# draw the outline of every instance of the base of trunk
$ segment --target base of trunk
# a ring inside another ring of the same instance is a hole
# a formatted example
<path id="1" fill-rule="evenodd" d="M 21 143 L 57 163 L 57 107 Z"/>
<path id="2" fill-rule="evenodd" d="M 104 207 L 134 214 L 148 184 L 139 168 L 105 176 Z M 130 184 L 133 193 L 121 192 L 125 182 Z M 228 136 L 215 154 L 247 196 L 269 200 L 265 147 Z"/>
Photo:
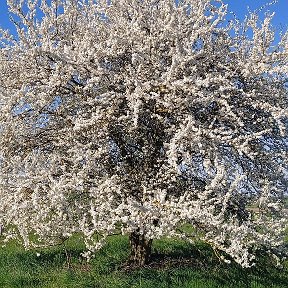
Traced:
<path id="1" fill-rule="evenodd" d="M 131 249 L 131 253 L 129 258 L 129 262 L 134 265 L 141 266 L 142 266 L 149 263 L 151 258 L 152 239 L 146 239 L 145 236 L 140 234 L 136 232 L 132 232 L 129 237 L 130 245 Z"/>

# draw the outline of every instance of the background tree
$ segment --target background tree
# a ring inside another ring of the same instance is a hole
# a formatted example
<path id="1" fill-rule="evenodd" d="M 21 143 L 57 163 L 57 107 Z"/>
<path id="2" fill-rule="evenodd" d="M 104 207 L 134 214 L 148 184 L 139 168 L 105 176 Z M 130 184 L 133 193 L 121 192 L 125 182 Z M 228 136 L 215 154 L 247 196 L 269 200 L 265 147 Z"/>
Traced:
<path id="1" fill-rule="evenodd" d="M 235 20 L 227 21 L 227 7 L 221 1 L 195 0 L 180 1 L 177 5 L 172 1 L 123 1 L 64 0 L 40 1 L 35 0 L 19 1 L 7 1 L 17 32 L 15 38 L 6 31 L 1 31 L 0 70 L 0 137 L 1 154 L 0 193 L 1 197 L 0 220 L 3 226 L 2 241 L 6 242 L 13 238 L 21 240 L 26 247 L 55 244 L 77 232 L 83 236 L 88 250 L 84 255 L 89 257 L 103 245 L 107 236 L 118 231 L 130 235 L 131 251 L 130 261 L 142 265 L 150 260 L 152 240 L 163 236 L 178 237 L 192 241 L 199 239 L 211 244 L 216 250 L 225 252 L 221 257 L 228 262 L 232 258 L 244 267 L 252 265 L 255 252 L 263 247 L 276 256 L 284 252 L 284 231 L 287 226 L 287 213 L 283 199 L 287 190 L 287 103 L 287 32 L 275 46 L 270 14 L 261 22 L 253 12 L 241 23 Z M 191 224 L 194 229 L 192 234 L 181 230 L 182 224 Z M 253 37 L 247 37 L 248 31 L 253 31 Z"/>

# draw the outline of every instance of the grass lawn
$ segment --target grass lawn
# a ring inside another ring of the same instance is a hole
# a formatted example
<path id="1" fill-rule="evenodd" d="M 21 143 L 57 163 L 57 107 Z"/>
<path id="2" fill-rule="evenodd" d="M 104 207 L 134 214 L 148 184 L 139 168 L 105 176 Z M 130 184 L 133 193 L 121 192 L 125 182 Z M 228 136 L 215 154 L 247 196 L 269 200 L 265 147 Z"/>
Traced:
<path id="1" fill-rule="evenodd" d="M 264 288 L 277 287 L 288 288 L 288 263 L 286 262 L 283 269 L 273 268 L 267 261 L 262 258 L 262 264 L 256 268 L 243 270 L 235 264 L 231 265 L 220 263 L 210 248 L 202 244 L 193 245 L 177 240 L 165 239 L 154 242 L 154 256 L 152 264 L 148 267 L 131 270 L 124 265 L 129 252 L 127 237 L 119 236 L 110 237 L 109 243 L 97 253 L 95 258 L 88 264 L 83 261 L 80 255 L 84 248 L 83 243 L 75 236 L 64 245 L 35 251 L 24 251 L 21 247 L 12 244 L 0 250 L 0 288 L 28 287 L 35 288 L 45 287 L 56 288 L 81 287 L 88 288 L 117 287 L 121 288 L 130 287 L 160 288 L 165 287 L 194 287 L 198 288 L 223 287 L 231 287 L 235 288 L 246 287 Z M 36 256 L 36 252 L 40 252 L 40 256 Z"/>

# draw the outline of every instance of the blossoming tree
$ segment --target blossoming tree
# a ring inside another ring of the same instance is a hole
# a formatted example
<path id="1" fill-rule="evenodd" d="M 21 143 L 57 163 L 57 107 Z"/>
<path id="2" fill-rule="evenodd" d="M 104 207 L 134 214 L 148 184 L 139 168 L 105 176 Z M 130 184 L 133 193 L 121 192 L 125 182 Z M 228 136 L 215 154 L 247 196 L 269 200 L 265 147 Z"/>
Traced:
<path id="1" fill-rule="evenodd" d="M 287 190 L 287 98 L 288 47 L 287 33 L 275 44 L 274 33 L 270 23 L 273 15 L 267 15 L 262 23 L 256 14 L 250 13 L 242 23 L 234 19 L 228 21 L 227 6 L 220 1 L 198 0 L 169 1 L 165 0 L 119 0 L 115 1 L 73 0 L 8 0 L 11 16 L 17 30 L 17 35 L 10 35 L 8 31 L 1 30 L 0 69 L 0 222 L 3 228 L 1 238 L 2 244 L 16 237 L 26 248 L 57 243 L 76 233 L 82 235 L 87 248 L 85 255 L 89 257 L 104 244 L 106 237 L 117 232 L 129 235 L 131 250 L 130 261 L 141 266 L 150 260 L 152 240 L 163 236 L 178 237 L 192 242 L 199 239 L 208 243 L 221 254 L 225 262 L 233 259 L 244 267 L 252 265 L 255 252 L 264 246 L 273 256 L 285 252 L 284 233 L 287 222 L 287 210 L 283 209 L 283 199 Z M 193 232 L 182 229 L 184 224 L 191 224 Z"/>

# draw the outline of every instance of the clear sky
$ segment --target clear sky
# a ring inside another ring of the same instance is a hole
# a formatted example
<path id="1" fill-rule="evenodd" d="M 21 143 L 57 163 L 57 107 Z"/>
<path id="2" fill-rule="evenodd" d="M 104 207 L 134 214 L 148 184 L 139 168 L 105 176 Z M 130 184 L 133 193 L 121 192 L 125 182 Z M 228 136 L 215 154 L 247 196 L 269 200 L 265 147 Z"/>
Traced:
<path id="1" fill-rule="evenodd" d="M 272 0 L 222 0 L 225 1 L 223 2 L 228 4 L 229 10 L 235 12 L 238 18 L 243 19 L 245 15 L 248 12 L 247 7 L 249 7 L 251 11 L 253 11 L 261 7 L 267 3 L 272 2 Z M 266 12 L 268 9 L 268 11 L 275 12 L 275 15 L 272 23 L 277 30 L 287 30 L 288 26 L 288 0 L 279 0 L 274 4 L 266 8 Z"/>
<path id="2" fill-rule="evenodd" d="M 235 12 L 238 18 L 243 19 L 244 15 L 247 14 L 247 7 L 249 6 L 252 11 L 262 6 L 266 3 L 271 2 L 271 0 L 222 0 L 228 4 L 229 10 Z M 278 31 L 282 29 L 282 30 L 286 30 L 288 26 L 288 0 L 278 0 L 276 4 L 274 4 L 268 8 L 271 11 L 275 11 L 276 13 L 275 18 L 274 16 L 273 24 Z M 6 0 L 0 0 L 0 26 L 5 29 L 13 29 L 13 25 L 10 24 L 8 13 L 8 8 L 6 4 Z"/>

